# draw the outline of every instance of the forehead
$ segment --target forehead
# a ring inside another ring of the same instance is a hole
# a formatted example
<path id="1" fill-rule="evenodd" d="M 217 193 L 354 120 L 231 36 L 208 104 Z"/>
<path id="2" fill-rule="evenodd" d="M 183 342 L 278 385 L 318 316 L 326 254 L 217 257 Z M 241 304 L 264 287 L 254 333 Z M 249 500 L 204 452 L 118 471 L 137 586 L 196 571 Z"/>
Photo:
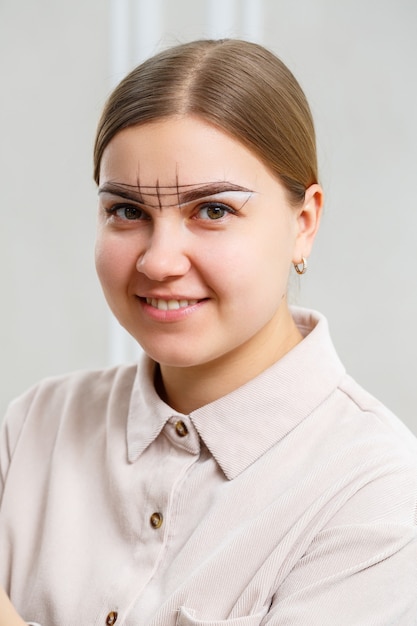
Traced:
<path id="1" fill-rule="evenodd" d="M 139 178 L 143 187 L 158 187 L 167 191 L 177 189 L 178 185 L 187 186 L 222 180 L 232 180 L 246 187 L 252 187 L 254 182 L 265 175 L 270 176 L 261 161 L 240 142 L 221 130 L 195 117 L 187 116 L 178 118 L 171 118 L 124 129 L 115 135 L 104 150 L 100 171 L 100 184 L 109 181 L 117 181 L 125 184 L 136 185 Z"/>

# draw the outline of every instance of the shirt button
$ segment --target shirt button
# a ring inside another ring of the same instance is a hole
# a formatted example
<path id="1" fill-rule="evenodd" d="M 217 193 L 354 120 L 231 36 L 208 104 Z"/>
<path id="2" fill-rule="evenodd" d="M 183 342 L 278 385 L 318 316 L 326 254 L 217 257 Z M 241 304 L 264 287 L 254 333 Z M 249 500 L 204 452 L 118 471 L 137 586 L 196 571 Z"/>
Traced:
<path id="1" fill-rule="evenodd" d="M 159 529 L 162 525 L 163 521 L 163 517 L 161 513 L 156 512 L 152 514 L 150 518 L 150 522 L 151 526 L 155 529 Z"/>
<path id="2" fill-rule="evenodd" d="M 186 426 L 183 421 L 177 421 L 175 425 L 175 429 L 178 436 L 180 437 L 184 437 L 188 434 L 188 430 Z"/>
<path id="3" fill-rule="evenodd" d="M 118 613 L 114 611 L 113 611 L 109 613 L 106 619 L 106 624 L 107 626 L 111 626 L 115 624 L 117 620 L 118 616 Z"/>

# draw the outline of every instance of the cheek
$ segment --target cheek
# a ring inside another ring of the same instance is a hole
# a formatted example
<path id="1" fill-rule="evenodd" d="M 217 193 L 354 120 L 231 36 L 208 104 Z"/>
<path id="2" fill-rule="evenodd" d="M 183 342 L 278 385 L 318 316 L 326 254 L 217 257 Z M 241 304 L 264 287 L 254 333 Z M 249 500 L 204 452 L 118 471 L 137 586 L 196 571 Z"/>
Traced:
<path id="1" fill-rule="evenodd" d="M 102 285 L 104 284 L 106 276 L 108 272 L 108 262 L 109 256 L 107 253 L 106 246 L 103 238 L 98 235 L 96 239 L 95 250 L 95 263 L 96 271 Z"/>
<path id="2" fill-rule="evenodd" d="M 287 268 L 291 261 L 294 242 L 294 236 L 292 231 L 286 222 L 281 221 L 276 223 L 272 223 L 269 227 L 264 225 L 259 229 L 253 229 L 250 237 L 246 240 L 245 244 L 240 253 L 243 264 L 247 267 L 248 271 L 253 271 L 268 274 L 272 272 L 278 275 L 286 272 Z"/>
<path id="3" fill-rule="evenodd" d="M 238 308 L 241 312 L 242 302 L 250 309 L 252 303 L 256 302 L 259 307 L 259 301 L 264 299 L 266 294 L 271 290 L 271 281 L 276 275 L 276 262 L 272 255 L 272 251 L 265 246 L 265 241 L 261 241 L 255 236 L 246 238 L 244 242 L 240 239 L 235 242 L 229 240 L 226 246 L 212 246 L 203 257 L 201 248 L 199 252 L 199 270 L 204 279 L 218 296 L 222 305 L 233 309 Z"/>
<path id="4" fill-rule="evenodd" d="M 99 235 L 96 240 L 95 253 L 95 262 L 97 274 L 104 289 L 114 287 L 124 279 L 122 278 L 127 275 L 128 267 L 132 264 L 129 260 L 128 248 L 121 245 L 118 241 L 113 238 Z"/>
<path id="5" fill-rule="evenodd" d="M 279 304 L 286 291 L 291 267 L 294 236 L 287 223 L 274 223 L 271 228 L 267 228 L 260 231 L 254 231 L 244 250 L 240 254 L 240 260 L 236 268 L 242 288 L 256 300 L 258 305 L 261 301 L 265 307 L 268 302 L 273 306 Z"/>
<path id="6" fill-rule="evenodd" d="M 261 246 L 259 246 L 260 263 L 264 263 L 265 269 L 269 265 L 270 269 L 276 274 L 277 278 L 287 275 L 291 265 L 296 238 L 295 225 L 294 219 L 286 219 L 276 220 L 275 223 L 271 224 L 271 228 L 263 233 Z"/>
<path id="7" fill-rule="evenodd" d="M 204 245 L 199 247 L 193 257 L 194 264 L 202 278 L 217 294 L 223 297 L 226 296 L 228 301 L 246 289 L 246 280 L 252 264 L 251 259 L 251 253 L 247 250 L 246 246 L 242 246 L 241 240 L 234 241 L 230 238 L 226 241 L 217 240 L 208 246 Z"/>

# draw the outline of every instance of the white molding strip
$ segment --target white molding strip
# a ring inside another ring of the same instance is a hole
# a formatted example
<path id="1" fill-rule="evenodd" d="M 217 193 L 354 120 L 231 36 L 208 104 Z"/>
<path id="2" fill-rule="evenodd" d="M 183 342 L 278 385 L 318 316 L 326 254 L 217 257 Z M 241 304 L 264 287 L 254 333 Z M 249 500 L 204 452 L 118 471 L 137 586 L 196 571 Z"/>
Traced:
<path id="1" fill-rule="evenodd" d="M 133 60 L 135 64 L 139 63 L 156 53 L 163 37 L 163 27 L 164 23 L 163 16 L 163 0 L 136 0 L 135 7 L 134 26 L 135 24 L 133 47 L 134 58 Z"/>
<path id="2" fill-rule="evenodd" d="M 264 17 L 263 4 L 263 0 L 241 0 L 242 6 L 242 15 L 241 34 L 243 38 L 257 43 L 261 43 L 263 39 Z"/>
<path id="3" fill-rule="evenodd" d="M 115 86 L 123 77 L 128 71 L 130 64 L 130 41 L 129 34 L 130 30 L 129 26 L 130 22 L 130 4 L 129 0 L 110 0 L 109 18 L 110 38 L 110 74 L 111 86 Z"/>
<path id="4" fill-rule="evenodd" d="M 207 36 L 215 38 L 230 37 L 236 36 L 238 29 L 238 0 L 208 0 L 206 7 L 206 22 Z"/>

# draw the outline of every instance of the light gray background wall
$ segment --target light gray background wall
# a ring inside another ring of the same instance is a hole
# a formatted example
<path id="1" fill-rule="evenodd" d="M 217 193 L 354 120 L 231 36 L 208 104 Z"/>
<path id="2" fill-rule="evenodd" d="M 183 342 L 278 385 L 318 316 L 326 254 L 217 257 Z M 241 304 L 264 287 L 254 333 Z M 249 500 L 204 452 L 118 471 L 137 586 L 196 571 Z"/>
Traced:
<path id="1" fill-rule="evenodd" d="M 335 343 L 350 373 L 398 414 L 417 433 L 417 398 L 414 321 L 417 317 L 416 258 L 417 79 L 417 0 L 258 0 L 263 9 L 262 42 L 280 55 L 298 77 L 308 96 L 316 121 L 322 177 L 326 193 L 326 213 L 307 276 L 293 282 L 295 301 L 323 311 L 329 319 Z M 96 197 L 91 177 L 91 150 L 96 122 L 104 99 L 116 77 L 112 58 L 111 4 L 105 0 L 0 0 L 0 184 L 1 225 L 0 238 L 1 307 L 0 312 L 0 413 L 12 397 L 43 376 L 110 364 L 109 315 L 94 274 L 93 251 Z M 192 0 L 161 1 L 160 45 L 212 35 L 207 2 Z M 242 12 L 243 2 L 237 1 L 236 19 L 233 25 L 217 20 L 218 35 L 248 35 Z M 134 32 L 130 32 L 129 64 L 135 61 Z"/>

